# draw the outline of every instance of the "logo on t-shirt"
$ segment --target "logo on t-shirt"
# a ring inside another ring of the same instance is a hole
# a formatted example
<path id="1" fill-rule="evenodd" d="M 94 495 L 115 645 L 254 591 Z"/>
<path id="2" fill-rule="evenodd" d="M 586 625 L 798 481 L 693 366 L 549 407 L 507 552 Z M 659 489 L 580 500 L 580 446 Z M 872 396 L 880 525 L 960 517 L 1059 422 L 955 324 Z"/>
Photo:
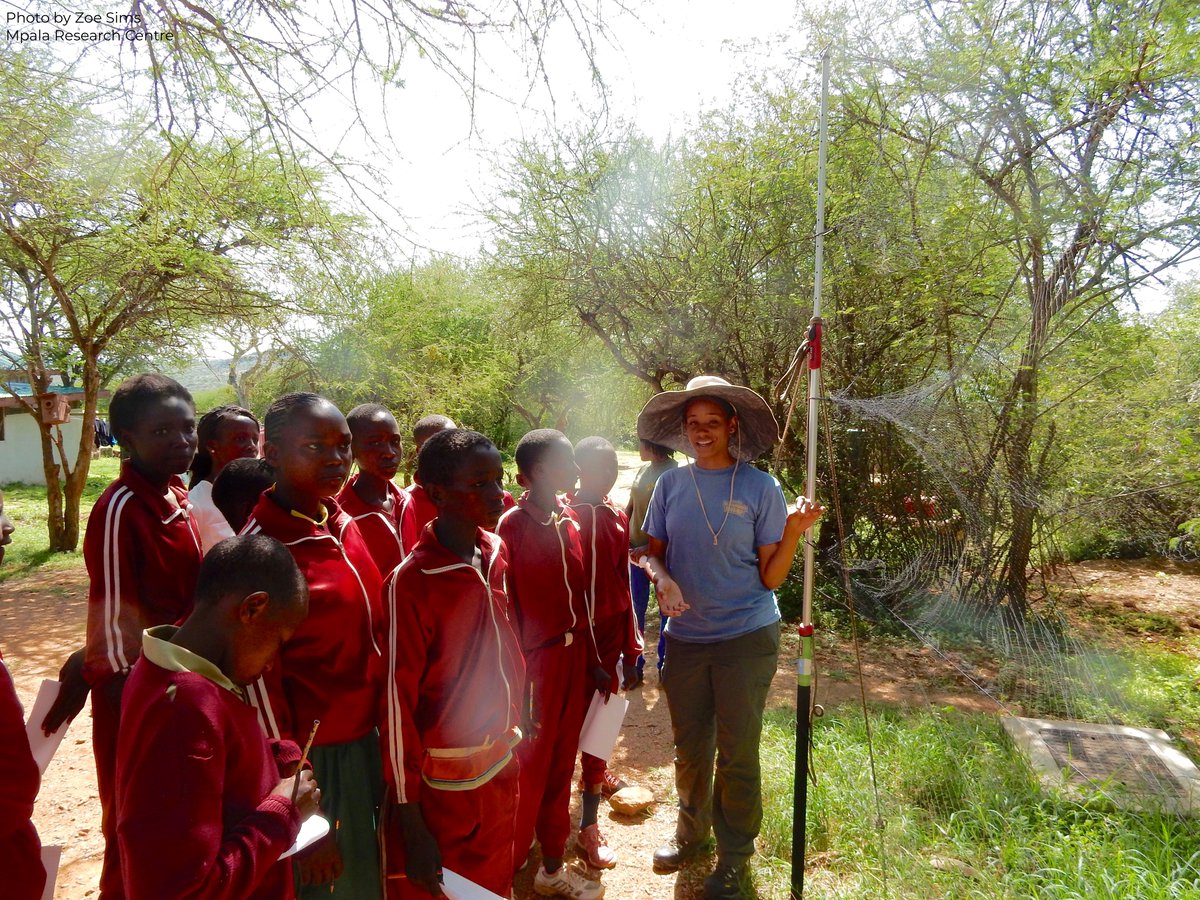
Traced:
<path id="1" fill-rule="evenodd" d="M 729 514 L 741 517 L 745 516 L 748 511 L 748 506 L 743 502 L 739 500 L 729 500 L 724 503 L 724 511 Z"/>

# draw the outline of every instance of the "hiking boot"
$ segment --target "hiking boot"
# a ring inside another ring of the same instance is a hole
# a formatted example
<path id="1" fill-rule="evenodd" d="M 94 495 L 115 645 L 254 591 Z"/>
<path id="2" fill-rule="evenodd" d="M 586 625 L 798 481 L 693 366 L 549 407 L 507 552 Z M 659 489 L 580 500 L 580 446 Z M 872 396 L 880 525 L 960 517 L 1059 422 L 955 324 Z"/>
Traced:
<path id="1" fill-rule="evenodd" d="M 669 873 L 677 871 L 688 860 L 697 854 L 700 848 L 699 842 L 681 842 L 677 837 L 671 839 L 668 843 L 655 851 L 653 857 L 653 870 L 660 873 Z"/>
<path id="2" fill-rule="evenodd" d="M 706 900 L 739 900 L 744 896 L 743 889 L 747 874 L 747 869 L 745 864 L 738 866 L 723 864 L 718 864 L 714 871 L 704 879 L 703 896 Z"/>
<path id="3" fill-rule="evenodd" d="M 587 878 L 564 864 L 554 873 L 548 873 L 543 865 L 539 865 L 534 881 L 534 889 L 537 894 L 545 896 L 557 896 L 569 898 L 573 900 L 600 900 L 604 894 L 604 886 Z"/>
<path id="4" fill-rule="evenodd" d="M 608 847 L 606 841 L 599 831 L 598 824 L 592 824 L 580 830 L 578 837 L 578 844 L 587 863 L 594 868 L 605 869 L 614 867 L 618 861 L 615 852 Z"/>

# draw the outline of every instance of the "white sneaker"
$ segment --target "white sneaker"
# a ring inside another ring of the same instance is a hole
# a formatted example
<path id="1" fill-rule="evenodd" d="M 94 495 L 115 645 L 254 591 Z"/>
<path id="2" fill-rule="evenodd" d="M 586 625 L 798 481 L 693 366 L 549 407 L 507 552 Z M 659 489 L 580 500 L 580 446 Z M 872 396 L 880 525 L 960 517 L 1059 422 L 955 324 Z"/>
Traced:
<path id="1" fill-rule="evenodd" d="M 554 874 L 548 873 L 543 865 L 539 865 L 534 881 L 534 889 L 537 894 L 545 896 L 558 896 L 570 898 L 574 900 L 600 900 L 604 894 L 604 885 L 591 881 L 564 863 Z"/>

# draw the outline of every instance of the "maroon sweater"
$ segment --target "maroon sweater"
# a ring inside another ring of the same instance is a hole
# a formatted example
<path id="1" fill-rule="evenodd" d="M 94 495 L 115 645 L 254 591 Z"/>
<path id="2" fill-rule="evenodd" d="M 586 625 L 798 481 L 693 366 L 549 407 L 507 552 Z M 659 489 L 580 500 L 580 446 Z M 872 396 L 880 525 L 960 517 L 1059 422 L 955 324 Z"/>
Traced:
<path id="1" fill-rule="evenodd" d="M 124 690 L 117 765 L 118 838 L 127 900 L 204 898 L 208 900 L 277 900 L 294 897 L 291 866 L 278 858 L 293 843 L 301 825 L 298 811 L 288 798 L 269 795 L 281 778 L 281 766 L 300 760 L 299 748 L 291 742 L 267 743 L 254 710 L 235 693 L 196 673 L 168 671 L 142 657 L 135 665 Z"/>
<path id="2" fill-rule="evenodd" d="M 0 870 L 4 896 L 16 900 L 40 900 L 46 876 L 40 857 L 41 844 L 31 818 L 41 776 L 30 751 L 21 704 L 6 668 L 0 660 Z"/>

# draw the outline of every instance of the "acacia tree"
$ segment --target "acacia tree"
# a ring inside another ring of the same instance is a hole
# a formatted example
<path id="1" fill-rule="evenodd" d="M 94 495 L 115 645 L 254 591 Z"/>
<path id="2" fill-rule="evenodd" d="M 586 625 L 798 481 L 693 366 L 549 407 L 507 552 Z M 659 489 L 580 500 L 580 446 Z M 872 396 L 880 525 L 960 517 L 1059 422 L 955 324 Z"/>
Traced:
<path id="1" fill-rule="evenodd" d="M 320 183 L 315 171 L 296 172 L 293 164 L 253 142 L 169 143 L 142 138 L 134 128 L 118 129 L 91 116 L 64 79 L 41 75 L 27 56 L 19 56 L 0 78 L 0 265 L 5 271 L 3 295 L 6 355 L 21 362 L 37 395 L 48 388 L 53 360 L 65 344 L 76 358 L 78 383 L 83 389 L 83 433 L 73 460 L 58 431 L 42 424 L 43 466 L 48 489 L 50 547 L 57 552 L 76 548 L 79 534 L 79 505 L 89 467 L 98 394 L 127 361 L 151 350 L 185 346 L 193 329 L 277 304 L 266 287 L 268 277 L 277 285 L 306 246 L 333 241 L 338 221 L 312 193 L 297 205 L 296 183 Z"/>
<path id="2" fill-rule="evenodd" d="M 1194 4 L 1177 0 L 1149 0 L 1140 3 L 971 0 L 921 5 L 910 12 L 917 24 L 909 44 L 869 50 L 870 61 L 852 66 L 850 80 L 876 100 L 871 111 L 861 110 L 870 126 L 889 131 L 958 172 L 998 213 L 997 235 L 1007 253 L 1015 290 L 1006 325 L 1012 329 L 1008 373 L 982 460 L 1003 468 L 1008 494 L 1009 537 L 1002 582 L 1012 610 L 1023 613 L 1037 516 L 1054 456 L 1056 435 L 1041 394 L 1048 361 L 1098 314 L 1138 286 L 1200 250 L 1200 157 L 1194 111 L 1200 92 L 1200 16 Z"/>

